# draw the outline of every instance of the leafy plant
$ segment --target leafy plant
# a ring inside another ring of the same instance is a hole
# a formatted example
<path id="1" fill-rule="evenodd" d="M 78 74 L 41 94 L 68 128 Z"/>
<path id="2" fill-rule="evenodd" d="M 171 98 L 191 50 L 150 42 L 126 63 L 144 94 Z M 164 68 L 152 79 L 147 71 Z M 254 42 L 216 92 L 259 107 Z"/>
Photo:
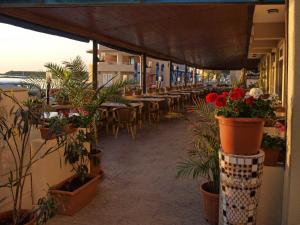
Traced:
<path id="1" fill-rule="evenodd" d="M 264 133 L 262 142 L 261 147 L 266 150 L 276 150 L 285 151 L 286 147 L 286 144 L 285 139 L 281 138 L 282 137 L 268 135 L 267 133 Z"/>
<path id="2" fill-rule="evenodd" d="M 36 225 L 46 224 L 49 219 L 53 217 L 56 213 L 57 211 L 57 207 L 56 209 L 54 198 L 48 193 L 46 196 L 39 199 L 37 204 L 35 207 L 34 212 L 36 223 Z"/>
<path id="3" fill-rule="evenodd" d="M 29 98 L 23 102 L 23 105 L 28 108 L 29 115 L 29 119 L 31 123 L 36 124 L 37 124 L 41 123 L 42 117 L 42 115 L 45 110 L 45 105 L 43 100 L 42 99 L 34 98 Z"/>
<path id="4" fill-rule="evenodd" d="M 79 131 L 75 138 L 71 138 L 70 141 L 67 141 L 64 152 L 65 162 L 70 164 L 72 165 L 72 169 L 80 180 L 82 185 L 83 184 L 84 184 L 88 176 L 88 171 L 89 153 L 88 149 L 85 147 L 84 143 L 88 141 L 88 139 L 84 131 L 83 130 L 79 130 Z"/>
<path id="5" fill-rule="evenodd" d="M 207 179 L 209 184 L 209 191 L 213 193 L 218 193 L 219 189 L 220 177 L 218 153 L 220 148 L 219 131 L 214 115 L 209 105 L 207 105 L 203 99 L 198 100 L 194 100 L 195 104 L 195 109 L 199 114 L 201 121 L 195 124 L 194 133 L 195 133 L 194 148 L 188 152 L 188 158 L 183 161 L 179 162 L 177 166 L 177 177 L 185 177 L 190 176 L 194 179 L 199 177 L 203 177 Z"/>
<path id="6" fill-rule="evenodd" d="M 0 89 L 0 94 L 10 99 L 16 106 L 11 109 L 9 113 L 10 119 L 4 114 L 0 114 L 0 136 L 3 140 L 7 149 L 8 149 L 11 154 L 14 168 L 7 173 L 8 180 L 6 183 L 0 184 L 0 188 L 4 188 L 9 190 L 11 194 L 13 202 L 12 213 L 13 225 L 18 225 L 23 222 L 22 207 L 23 195 L 25 182 L 29 175 L 32 167 L 36 162 L 63 147 L 63 142 L 58 140 L 56 144 L 46 148 L 46 142 L 42 143 L 33 154 L 30 154 L 30 148 L 29 143 L 32 129 L 35 125 L 29 121 L 31 116 L 35 114 L 32 107 L 24 107 L 15 97 Z M 28 104 L 31 101 L 27 101 Z"/>

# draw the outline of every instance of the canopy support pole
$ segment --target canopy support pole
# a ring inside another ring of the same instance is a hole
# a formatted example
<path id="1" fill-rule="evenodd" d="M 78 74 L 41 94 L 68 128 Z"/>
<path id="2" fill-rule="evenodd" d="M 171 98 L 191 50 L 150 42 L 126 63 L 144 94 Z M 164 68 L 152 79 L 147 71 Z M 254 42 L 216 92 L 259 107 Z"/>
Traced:
<path id="1" fill-rule="evenodd" d="M 185 70 L 184 81 L 184 85 L 186 88 L 187 84 L 187 65 L 185 65 Z"/>
<path id="2" fill-rule="evenodd" d="M 142 88 L 143 94 L 146 94 L 146 55 L 144 52 L 141 56 L 141 72 L 142 84 Z"/>
<path id="3" fill-rule="evenodd" d="M 98 44 L 94 39 L 93 41 L 93 64 L 92 69 L 93 67 L 92 72 L 93 72 L 92 75 L 93 88 L 96 89 L 97 89 L 98 83 L 98 78 L 97 74 L 98 70 L 97 66 L 98 62 Z"/>
<path id="4" fill-rule="evenodd" d="M 170 71 L 169 75 L 170 73 L 169 84 L 170 89 L 172 86 L 173 70 L 174 69 L 173 66 L 173 62 L 172 61 L 168 62 L 170 63 Z"/>

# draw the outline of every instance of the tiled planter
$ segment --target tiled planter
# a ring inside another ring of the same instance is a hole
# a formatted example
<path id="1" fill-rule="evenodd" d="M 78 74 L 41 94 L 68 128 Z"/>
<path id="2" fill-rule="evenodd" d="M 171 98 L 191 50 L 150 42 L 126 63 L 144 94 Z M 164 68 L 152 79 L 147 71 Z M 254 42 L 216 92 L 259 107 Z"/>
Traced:
<path id="1" fill-rule="evenodd" d="M 221 151 L 219 152 L 220 164 L 220 173 L 221 186 L 220 195 L 222 203 L 220 209 L 223 216 L 223 225 L 256 225 L 256 215 L 262 178 L 264 156 L 264 152 L 260 151 L 258 154 L 249 156 L 235 155 L 229 155 Z"/>

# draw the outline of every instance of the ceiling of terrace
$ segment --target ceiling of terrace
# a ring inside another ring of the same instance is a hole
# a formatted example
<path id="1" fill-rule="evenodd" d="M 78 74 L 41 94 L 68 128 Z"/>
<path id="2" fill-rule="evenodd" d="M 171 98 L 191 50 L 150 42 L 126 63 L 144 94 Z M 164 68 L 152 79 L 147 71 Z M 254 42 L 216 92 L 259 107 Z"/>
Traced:
<path id="1" fill-rule="evenodd" d="M 100 43 L 111 47 L 115 46 L 156 57 L 203 68 L 212 69 L 239 69 L 247 65 L 248 49 L 252 23 L 254 7 L 254 4 L 202 4 L 182 5 L 169 4 L 165 5 L 135 5 L 103 6 L 76 6 L 72 7 L 68 6 L 56 7 L 6 7 L 0 8 L 0 14 L 14 18 L 20 19 L 24 22 L 28 22 L 86 38 L 99 41 Z"/>

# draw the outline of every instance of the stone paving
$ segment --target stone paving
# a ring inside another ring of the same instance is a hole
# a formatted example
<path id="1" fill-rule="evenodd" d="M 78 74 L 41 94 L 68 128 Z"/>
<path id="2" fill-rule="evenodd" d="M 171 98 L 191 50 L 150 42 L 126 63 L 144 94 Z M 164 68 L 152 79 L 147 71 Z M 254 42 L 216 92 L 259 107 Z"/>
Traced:
<path id="1" fill-rule="evenodd" d="M 68 225 L 72 224 L 77 225 L 207 225 L 202 216 L 202 212 L 201 197 L 199 193 L 199 185 L 200 181 L 194 181 L 190 179 L 178 179 L 175 177 L 176 171 L 176 163 L 186 155 L 185 151 L 191 146 L 192 134 L 188 122 L 183 119 L 174 119 L 170 120 L 164 120 L 159 123 L 150 125 L 138 130 L 136 140 L 132 140 L 130 136 L 125 131 L 121 132 L 117 140 L 112 137 L 102 137 L 101 144 L 104 150 L 103 163 L 103 168 L 105 173 L 105 177 L 98 186 L 98 193 L 90 204 L 71 217 L 67 216 L 57 216 L 49 221 L 49 225 Z"/>

